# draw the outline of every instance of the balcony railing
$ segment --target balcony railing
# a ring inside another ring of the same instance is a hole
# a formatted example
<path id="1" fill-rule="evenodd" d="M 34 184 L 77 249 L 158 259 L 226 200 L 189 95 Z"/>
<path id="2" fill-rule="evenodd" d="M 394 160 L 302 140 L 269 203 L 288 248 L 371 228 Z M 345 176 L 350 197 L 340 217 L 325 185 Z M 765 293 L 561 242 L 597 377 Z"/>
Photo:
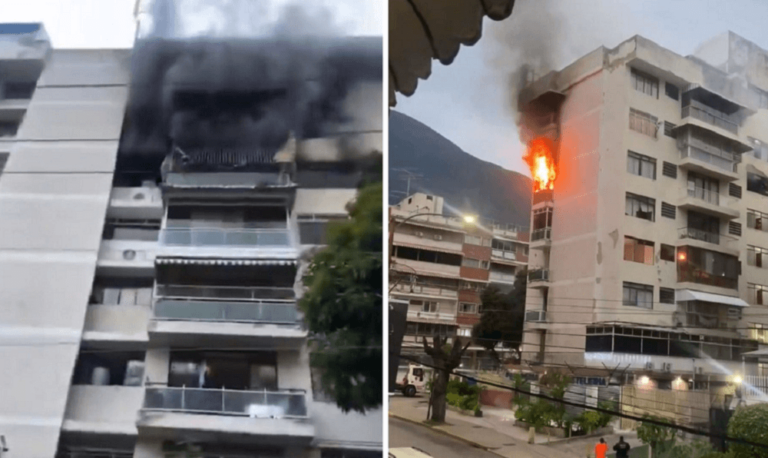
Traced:
<path id="1" fill-rule="evenodd" d="M 707 242 L 712 244 L 719 245 L 721 240 L 721 234 L 712 232 L 696 228 L 690 227 L 686 227 L 679 230 L 679 239 L 690 239 Z M 727 238 L 726 235 L 722 237 Z"/>
<path id="2" fill-rule="evenodd" d="M 546 322 L 546 311 L 542 310 L 536 310 L 534 311 L 527 311 L 525 314 L 525 322 Z"/>
<path id="3" fill-rule="evenodd" d="M 545 227 L 547 228 L 536 229 L 532 231 L 531 236 L 531 241 L 551 240 L 551 227 Z"/>
<path id="4" fill-rule="evenodd" d="M 451 313 L 427 312 L 415 310 L 410 310 L 407 312 L 407 316 L 413 318 L 417 318 L 433 320 L 445 322 L 455 322 L 455 314 Z"/>
<path id="5" fill-rule="evenodd" d="M 681 117 L 685 118 L 690 116 L 710 124 L 724 129 L 734 134 L 738 134 L 738 123 L 726 114 L 700 103 L 692 100 L 690 105 L 682 107 Z"/>
<path id="6" fill-rule="evenodd" d="M 458 293 L 456 289 L 425 285 L 401 283 L 395 286 L 394 290 L 400 292 L 406 293 L 421 294 L 433 296 L 453 297 L 457 297 Z"/>
<path id="7" fill-rule="evenodd" d="M 155 292 L 155 297 L 169 299 L 231 300 L 250 301 L 250 302 L 262 300 L 295 300 L 295 292 L 293 288 L 285 287 L 240 287 L 218 286 L 181 285 L 161 284 L 157 284 Z"/>
<path id="8" fill-rule="evenodd" d="M 528 282 L 545 281 L 549 281 L 549 269 L 537 269 L 535 270 L 531 270 L 528 274 Z"/>
<path id="9" fill-rule="evenodd" d="M 492 249 L 492 257 L 501 258 L 509 260 L 516 260 L 517 256 L 516 257 L 516 252 L 512 251 L 508 251 L 496 249 Z"/>
<path id="10" fill-rule="evenodd" d="M 726 196 L 722 195 L 717 191 L 697 186 L 692 188 L 688 188 L 686 191 L 686 195 L 689 197 L 700 200 L 713 205 L 720 205 L 722 200 L 724 205 L 728 205 L 732 203 Z"/>
<path id="11" fill-rule="evenodd" d="M 713 166 L 728 172 L 736 172 L 736 165 L 738 162 L 731 153 L 723 152 L 719 155 L 712 154 L 703 149 L 689 144 L 683 147 L 681 151 L 681 157 L 685 158 L 689 157 L 696 160 Z"/>
<path id="12" fill-rule="evenodd" d="M 154 318 L 162 320 L 203 321 L 226 322 L 236 322 L 282 324 L 296 324 L 298 320 L 298 312 L 296 304 L 288 303 L 269 303 L 263 302 L 255 303 L 239 302 L 180 300 L 159 300 L 154 307 Z"/>
<path id="13" fill-rule="evenodd" d="M 306 395 L 302 392 L 290 392 L 246 391 L 222 389 L 210 389 L 175 387 L 147 387 L 143 409 L 148 410 L 156 410 L 203 414 L 241 416 L 253 418 L 307 418 Z"/>
<path id="14" fill-rule="evenodd" d="M 514 283 L 516 278 L 515 274 L 508 274 L 497 272 L 490 271 L 489 278 L 492 281 L 496 281 L 508 283 Z"/>
<path id="15" fill-rule="evenodd" d="M 691 267 L 691 268 L 678 269 L 678 282 L 689 282 L 712 286 L 729 289 L 738 289 L 738 278 L 733 278 L 712 274 L 702 270 Z"/>
<path id="16" fill-rule="evenodd" d="M 271 246 L 290 246 L 289 230 L 285 229 L 234 229 L 212 228 L 165 228 L 160 235 L 160 243 L 169 246 L 258 246 L 262 247 Z"/>

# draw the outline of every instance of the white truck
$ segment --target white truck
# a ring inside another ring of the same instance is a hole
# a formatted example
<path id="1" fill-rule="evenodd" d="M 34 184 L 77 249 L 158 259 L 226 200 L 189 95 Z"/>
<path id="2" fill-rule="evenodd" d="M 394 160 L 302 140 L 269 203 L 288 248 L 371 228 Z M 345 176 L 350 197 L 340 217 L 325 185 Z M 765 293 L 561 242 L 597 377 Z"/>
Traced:
<path id="1" fill-rule="evenodd" d="M 427 383 L 430 380 L 431 370 L 421 365 L 410 364 L 406 367 L 400 367 L 398 371 L 396 387 L 395 388 L 403 393 L 407 397 L 412 397 L 419 393 L 425 392 Z"/>

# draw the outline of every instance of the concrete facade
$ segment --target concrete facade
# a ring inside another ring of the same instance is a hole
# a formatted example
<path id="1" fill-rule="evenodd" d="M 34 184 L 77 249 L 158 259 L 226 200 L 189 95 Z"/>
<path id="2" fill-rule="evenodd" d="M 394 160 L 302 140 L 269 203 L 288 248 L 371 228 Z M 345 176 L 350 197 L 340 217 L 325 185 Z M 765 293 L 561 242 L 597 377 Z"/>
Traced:
<path id="1" fill-rule="evenodd" d="M 393 256 L 391 268 L 395 275 L 390 279 L 391 298 L 409 302 L 407 327 L 403 342 L 403 352 L 422 354 L 422 337 L 431 338 L 437 330 L 441 335 L 471 337 L 473 326 L 480 321 L 482 290 L 491 285 L 508 292 L 514 285 L 516 272 L 526 266 L 528 261 L 528 233 L 517 227 L 482 222 L 468 223 L 457 217 L 443 216 L 444 198 L 416 192 L 390 208 L 390 226 Z M 464 366 L 478 367 L 478 358 L 483 347 L 472 345 L 466 354 Z"/>
<path id="2" fill-rule="evenodd" d="M 553 193 L 534 193 L 530 266 L 523 357 L 529 363 L 564 367 L 621 368 L 663 379 L 694 374 L 692 378 L 719 380 L 743 370 L 754 376 L 760 368 L 754 364 L 743 366 L 741 354 L 768 342 L 764 333 L 751 329 L 766 322 L 764 301 L 753 292 L 768 283 L 768 272 L 751 252 L 768 245 L 768 234 L 756 228 L 753 210 L 766 207 L 768 196 L 755 190 L 754 180 L 768 173 L 768 162 L 752 149 L 765 127 L 765 108 L 754 94 L 765 91 L 765 69 L 754 71 L 735 66 L 726 50 L 744 41 L 731 33 L 704 45 L 696 56 L 682 57 L 637 35 L 613 49 L 601 48 L 527 86 L 521 99 L 524 118 L 534 135 L 544 135 L 555 141 L 558 174 Z M 688 341 L 686 350 L 672 350 L 680 339 Z M 637 335 L 637 343 L 625 341 L 615 335 Z M 653 347 L 663 339 L 665 350 Z M 759 51 L 751 44 L 751 55 Z M 535 216 L 549 212 L 549 218 Z"/>
<path id="3" fill-rule="evenodd" d="M 122 172 L 116 166 L 128 95 L 130 50 L 51 50 L 45 39 L 33 46 L 35 53 L 18 49 L 27 35 L 46 38 L 43 28 L 32 26 L 19 37 L 0 36 L 0 67 L 14 70 L 0 74 L 0 82 L 32 84 L 33 92 L 21 104 L 0 96 L 0 122 L 19 122 L 14 134 L 0 133 L 0 154 L 8 153 L 0 178 L 0 356 L 13 375 L 1 382 L 0 432 L 9 449 L 2 457 L 36 458 L 73 457 L 98 451 L 116 457 L 158 457 L 182 443 L 221 456 L 246 453 L 319 458 L 342 450 L 374 455 L 381 454 L 383 411 L 345 415 L 331 402 L 314 399 L 307 334 L 295 303 L 304 291 L 300 279 L 310 252 L 323 244 L 322 231 L 329 220 L 347 218 L 347 204 L 355 198 L 356 186 L 330 183 L 303 189 L 300 181 L 283 190 L 284 229 L 262 232 L 223 227 L 206 234 L 225 238 L 178 242 L 178 236 L 193 236 L 200 225 L 192 216 L 185 230 L 170 213 L 181 195 L 198 206 L 220 197 L 218 190 L 228 184 L 209 173 L 208 187 L 194 192 L 181 191 L 168 182 L 129 187 L 114 184 Z M 354 90 L 347 103 L 356 116 L 350 125 L 341 126 L 364 151 L 381 150 L 381 85 L 369 84 Z M 263 192 L 251 188 L 229 202 L 243 207 L 242 199 L 265 199 Z M 231 286 L 235 280 L 246 282 L 251 274 L 261 279 L 263 286 Z M 199 383 L 185 371 L 194 364 L 205 369 Z M 233 372 L 251 385 L 242 386 L 228 377 Z M 325 146 L 336 157 L 333 140 Z"/>

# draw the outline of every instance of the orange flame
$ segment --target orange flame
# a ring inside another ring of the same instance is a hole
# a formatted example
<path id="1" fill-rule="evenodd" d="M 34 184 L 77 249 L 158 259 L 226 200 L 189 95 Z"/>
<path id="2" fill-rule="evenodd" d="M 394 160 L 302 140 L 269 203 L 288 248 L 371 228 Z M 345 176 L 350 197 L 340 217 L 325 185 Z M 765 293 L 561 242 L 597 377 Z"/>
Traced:
<path id="1" fill-rule="evenodd" d="M 528 146 L 528 150 L 523 159 L 528 165 L 531 171 L 534 183 L 534 192 L 554 189 L 554 182 L 557 176 L 557 172 L 553 155 L 553 145 L 551 141 L 543 137 L 539 137 L 531 141 Z"/>

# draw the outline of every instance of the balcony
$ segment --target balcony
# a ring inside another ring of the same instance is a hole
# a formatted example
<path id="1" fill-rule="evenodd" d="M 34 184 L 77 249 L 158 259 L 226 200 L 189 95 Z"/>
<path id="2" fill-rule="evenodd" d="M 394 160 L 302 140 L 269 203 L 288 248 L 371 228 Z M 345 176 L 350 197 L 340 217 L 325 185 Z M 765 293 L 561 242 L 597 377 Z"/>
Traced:
<path id="1" fill-rule="evenodd" d="M 410 319 L 415 319 L 426 322 L 431 322 L 454 323 L 456 318 L 456 314 L 450 313 L 428 312 L 421 311 L 415 310 L 409 310 L 406 316 Z"/>
<path id="2" fill-rule="evenodd" d="M 488 279 L 492 282 L 505 283 L 510 284 L 514 284 L 515 282 L 516 275 L 514 274 L 498 272 L 491 271 Z"/>
<path id="3" fill-rule="evenodd" d="M 712 274 L 702 270 L 694 268 L 679 268 L 677 281 L 680 283 L 691 283 L 716 287 L 730 290 L 734 290 L 738 289 L 738 278 L 734 278 L 717 275 Z M 686 287 L 684 284 L 680 287 Z"/>
<path id="4" fill-rule="evenodd" d="M 136 417 L 141 407 L 144 396 L 144 387 L 123 386 L 71 385 L 69 391 L 62 430 L 69 432 L 100 434 L 137 435 Z"/>
<path id="5" fill-rule="evenodd" d="M 205 341 L 213 344 L 227 341 L 233 337 L 247 340 L 254 344 L 296 347 L 302 346 L 308 332 L 303 329 L 293 289 L 289 288 L 249 287 L 219 287 L 172 285 L 158 285 L 152 321 L 149 326 L 149 333 L 161 343 L 179 345 L 183 343 Z"/>
<path id="6" fill-rule="evenodd" d="M 127 219 L 161 219 L 164 213 L 163 200 L 160 188 L 146 187 L 117 187 L 112 189 L 109 208 L 107 213 L 108 217 Z"/>
<path id="7" fill-rule="evenodd" d="M 517 261 L 517 253 L 514 251 L 509 251 L 496 249 L 492 249 L 491 257 L 495 261 Z"/>
<path id="8" fill-rule="evenodd" d="M 303 391 L 282 391 L 278 392 L 174 387 L 148 387 L 138 423 L 139 432 L 147 431 L 148 435 L 164 437 L 177 435 L 181 432 L 206 433 L 236 437 L 246 441 L 265 444 L 308 445 L 315 436 L 314 426 L 309 422 L 306 395 Z"/>
<path id="9" fill-rule="evenodd" d="M 702 229 L 691 227 L 685 227 L 678 230 L 679 238 L 678 246 L 687 245 L 705 249 L 713 249 L 712 245 L 717 246 L 717 250 L 738 256 L 739 251 L 738 246 L 738 239 L 730 236 L 708 231 Z"/>
<path id="10" fill-rule="evenodd" d="M 422 296 L 436 297 L 440 297 L 456 299 L 458 298 L 458 293 L 456 289 L 445 288 L 441 287 L 424 285 L 403 283 L 399 283 L 394 287 L 393 291 L 405 294 L 410 294 Z"/>
<path id="11" fill-rule="evenodd" d="M 270 256 L 293 258 L 297 257 L 297 251 L 293 244 L 290 232 L 287 228 L 281 229 L 213 228 L 167 228 L 160 231 L 159 248 L 163 255 L 172 256 L 187 256 L 192 254 L 196 256 L 231 257 L 252 257 L 268 251 Z"/>
<path id="12" fill-rule="evenodd" d="M 451 253 L 462 254 L 463 243 L 443 240 L 439 234 L 434 234 L 416 235 L 399 233 L 395 232 L 392 242 L 396 245 L 405 246 L 413 248 L 427 249 Z M 435 238 L 436 235 L 441 238 Z"/>
<path id="13" fill-rule="evenodd" d="M 396 270 L 409 274 L 417 273 L 421 275 L 430 275 L 447 278 L 459 278 L 460 274 L 460 266 L 456 265 L 438 263 L 432 262 L 420 261 L 402 258 L 394 258 L 392 264 L 392 268 Z"/>
<path id="14" fill-rule="evenodd" d="M 678 203 L 678 207 L 685 210 L 692 210 L 696 211 L 720 218 L 734 219 L 739 217 L 738 203 L 736 199 L 727 195 L 708 189 L 700 187 L 695 187 L 681 190 Z"/>
<path id="15" fill-rule="evenodd" d="M 736 118 L 706 105 L 695 100 L 690 100 L 689 105 L 682 107 L 681 116 L 684 119 L 691 117 L 731 133 L 737 136 L 739 125 Z"/>
<path id="16" fill-rule="evenodd" d="M 528 282 L 530 287 L 546 287 L 546 285 L 550 280 L 550 273 L 549 269 L 536 269 L 528 272 Z"/>
<path id="17" fill-rule="evenodd" d="M 548 246 L 551 244 L 551 227 L 546 227 L 539 229 L 534 229 L 531 233 L 531 240 L 530 247 L 533 248 Z"/>

